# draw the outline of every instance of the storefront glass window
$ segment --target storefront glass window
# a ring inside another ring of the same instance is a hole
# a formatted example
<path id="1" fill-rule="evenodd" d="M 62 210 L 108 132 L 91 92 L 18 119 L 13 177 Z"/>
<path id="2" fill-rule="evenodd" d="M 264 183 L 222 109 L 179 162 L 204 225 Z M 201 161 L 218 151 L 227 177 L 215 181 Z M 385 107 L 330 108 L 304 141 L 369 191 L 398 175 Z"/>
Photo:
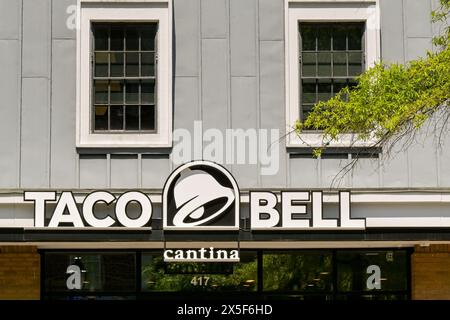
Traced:
<path id="1" fill-rule="evenodd" d="M 257 290 L 257 257 L 256 252 L 240 252 L 241 262 L 232 264 L 228 263 L 164 263 L 162 253 L 158 252 L 155 253 L 144 253 L 142 256 L 142 290 L 145 292 L 253 292 Z"/>
<path id="2" fill-rule="evenodd" d="M 407 257 L 405 251 L 387 251 L 338 251 L 336 255 L 337 265 L 337 283 L 339 292 L 375 293 L 384 292 L 398 292 L 407 290 Z"/>
<path id="3" fill-rule="evenodd" d="M 101 292 L 105 293 L 134 292 L 136 289 L 136 261 L 134 253 L 108 252 L 110 253 L 61 253 L 47 252 L 44 257 L 45 261 L 44 277 L 45 281 L 45 291 L 48 293 L 68 293 L 72 294 L 85 293 L 96 293 Z"/>
<path id="4" fill-rule="evenodd" d="M 105 251 L 95 252 L 91 251 L 43 252 L 43 299 L 141 299 L 171 297 L 175 299 L 188 297 L 223 298 L 225 293 L 228 297 L 245 296 L 262 296 L 272 299 L 321 300 L 351 300 L 355 299 L 378 300 L 408 299 L 410 295 L 409 274 L 410 257 L 407 250 L 302 250 L 240 251 L 240 263 L 218 262 L 214 263 L 174 262 L 163 262 L 163 251 Z"/>
<path id="5" fill-rule="evenodd" d="M 307 292 L 311 293 L 324 292 L 331 292 L 333 288 L 332 279 L 332 252 L 269 252 L 263 254 L 263 291 L 293 292 Z"/>

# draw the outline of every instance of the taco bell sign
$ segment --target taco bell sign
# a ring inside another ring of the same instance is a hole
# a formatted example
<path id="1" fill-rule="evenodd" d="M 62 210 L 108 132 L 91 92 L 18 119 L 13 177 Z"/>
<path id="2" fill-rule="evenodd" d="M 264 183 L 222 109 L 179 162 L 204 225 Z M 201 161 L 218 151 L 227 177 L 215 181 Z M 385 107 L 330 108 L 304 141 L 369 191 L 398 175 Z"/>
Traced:
<path id="1" fill-rule="evenodd" d="M 180 166 L 167 179 L 162 194 L 163 229 L 177 231 L 189 230 L 194 231 L 239 230 L 241 197 L 239 188 L 233 176 L 223 167 L 215 163 L 206 161 L 195 161 Z M 82 228 L 86 227 L 99 228 L 117 227 L 132 228 L 150 227 L 154 205 L 148 195 L 139 191 L 129 191 L 117 196 L 107 191 L 95 191 L 86 196 L 82 202 L 77 202 L 72 192 L 62 192 L 58 197 L 56 192 L 24 192 L 24 200 L 34 203 L 35 227 L 69 227 Z M 323 219 L 323 194 L 319 191 L 282 191 L 280 197 L 269 191 L 250 191 L 249 196 L 250 224 L 252 230 L 264 230 L 273 229 L 280 230 L 365 229 L 365 219 L 352 219 L 350 213 L 350 192 L 339 192 L 339 219 Z M 96 205 L 101 203 L 113 209 L 113 213 L 106 215 L 97 214 Z M 140 208 L 138 214 L 130 215 L 129 208 L 130 203 Z M 56 203 L 53 209 L 47 212 L 49 203 Z"/>

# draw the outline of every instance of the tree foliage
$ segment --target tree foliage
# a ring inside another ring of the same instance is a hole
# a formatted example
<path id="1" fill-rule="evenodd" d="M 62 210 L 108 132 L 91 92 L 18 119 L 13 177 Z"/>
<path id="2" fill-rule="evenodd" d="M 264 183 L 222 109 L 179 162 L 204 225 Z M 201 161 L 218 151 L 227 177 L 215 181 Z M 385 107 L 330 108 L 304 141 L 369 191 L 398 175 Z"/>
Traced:
<path id="1" fill-rule="evenodd" d="M 439 116 L 446 124 L 450 116 L 450 29 L 447 21 L 450 16 L 450 0 L 440 0 L 441 7 L 432 13 L 432 19 L 441 30 L 440 35 L 432 39 L 436 50 L 427 53 L 426 57 L 415 60 L 405 64 L 387 64 L 380 62 L 357 78 L 357 86 L 351 89 L 345 88 L 328 101 L 319 102 L 304 122 L 298 121 L 295 125 L 295 133 L 301 133 L 304 128 L 312 128 L 323 131 L 323 139 L 321 147 L 314 149 L 314 155 L 319 156 L 322 152 L 333 141 L 338 141 L 341 134 L 353 134 L 354 141 L 367 141 L 374 147 L 387 147 L 388 150 L 403 137 L 413 135 L 432 116 L 440 111 Z"/>

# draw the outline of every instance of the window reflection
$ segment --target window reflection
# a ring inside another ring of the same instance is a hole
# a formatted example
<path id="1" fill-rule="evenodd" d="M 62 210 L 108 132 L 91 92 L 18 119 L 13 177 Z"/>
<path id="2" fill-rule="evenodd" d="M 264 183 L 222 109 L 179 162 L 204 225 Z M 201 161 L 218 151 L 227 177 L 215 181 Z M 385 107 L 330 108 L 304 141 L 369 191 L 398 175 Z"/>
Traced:
<path id="1" fill-rule="evenodd" d="M 44 274 L 45 280 L 45 290 L 48 292 L 106 292 L 118 292 L 135 291 L 135 253 L 107 253 L 103 254 L 97 253 L 46 253 Z M 70 275 L 66 271 L 70 265 L 78 266 L 81 273 L 80 289 L 70 289 L 67 285 L 67 281 Z"/>
<path id="2" fill-rule="evenodd" d="M 248 292 L 257 291 L 257 264 L 256 253 L 252 252 L 240 252 L 241 262 L 233 264 L 221 263 L 164 263 L 162 253 L 148 253 L 142 255 L 142 291 L 153 292 Z"/>
<path id="3" fill-rule="evenodd" d="M 338 286 L 338 290 L 344 292 L 390 291 L 400 291 L 407 290 L 407 259 L 405 251 L 337 251 L 337 264 L 338 276 L 337 280 Z"/>
<path id="4" fill-rule="evenodd" d="M 277 253 L 264 253 L 263 258 L 263 291 L 291 291 L 312 292 L 319 291 L 328 292 L 332 290 L 332 252 L 305 252 L 301 253 L 297 252 L 291 252 Z"/>

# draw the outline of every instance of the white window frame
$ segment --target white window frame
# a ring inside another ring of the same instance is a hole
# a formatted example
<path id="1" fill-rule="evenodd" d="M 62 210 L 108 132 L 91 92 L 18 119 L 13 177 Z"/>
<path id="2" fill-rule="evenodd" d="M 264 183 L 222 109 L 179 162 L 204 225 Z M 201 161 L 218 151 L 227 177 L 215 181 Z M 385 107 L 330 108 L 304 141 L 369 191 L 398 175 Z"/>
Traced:
<path id="1" fill-rule="evenodd" d="M 312 132 L 303 132 L 300 136 L 292 131 L 295 123 L 300 117 L 300 86 L 299 45 L 298 26 L 300 22 L 366 22 L 365 38 L 365 50 L 366 60 L 365 67 L 370 69 L 380 58 L 380 23 L 379 4 L 378 0 L 285 0 L 285 44 L 286 78 L 286 113 L 288 134 L 287 139 L 287 147 L 321 147 L 323 134 Z M 330 147 L 367 147 L 373 145 L 373 141 L 356 141 L 356 136 L 352 134 L 342 134 L 337 141 L 330 142 Z"/>
<path id="2" fill-rule="evenodd" d="M 101 0 L 78 0 L 77 56 L 77 120 L 76 145 L 80 148 L 102 147 L 115 148 L 133 147 L 142 148 L 166 148 L 172 146 L 172 20 L 172 0 L 143 0 L 139 1 L 133 0 Z M 91 27 L 93 22 L 157 22 L 159 26 L 157 41 L 158 45 L 157 84 L 157 99 L 156 103 L 157 113 L 157 133 L 93 133 L 92 127 L 92 69 L 90 65 L 91 45 Z"/>

